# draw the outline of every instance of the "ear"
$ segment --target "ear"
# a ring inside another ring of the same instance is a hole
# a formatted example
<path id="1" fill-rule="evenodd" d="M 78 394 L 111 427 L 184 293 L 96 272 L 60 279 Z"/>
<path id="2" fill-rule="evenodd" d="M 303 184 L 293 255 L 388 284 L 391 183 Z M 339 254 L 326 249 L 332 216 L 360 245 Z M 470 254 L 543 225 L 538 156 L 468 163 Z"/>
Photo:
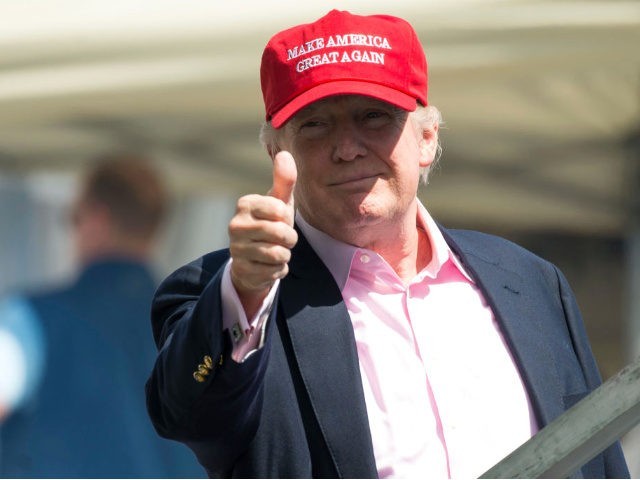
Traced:
<path id="1" fill-rule="evenodd" d="M 431 165 L 435 159 L 438 143 L 438 124 L 436 123 L 426 128 L 422 128 L 422 138 L 419 140 L 420 144 L 420 167 L 427 167 Z"/>
<path id="2" fill-rule="evenodd" d="M 436 152 L 438 148 L 438 123 L 422 128 L 422 138 L 420 138 L 420 167 L 423 168 L 427 167 L 432 164 L 436 157 Z"/>

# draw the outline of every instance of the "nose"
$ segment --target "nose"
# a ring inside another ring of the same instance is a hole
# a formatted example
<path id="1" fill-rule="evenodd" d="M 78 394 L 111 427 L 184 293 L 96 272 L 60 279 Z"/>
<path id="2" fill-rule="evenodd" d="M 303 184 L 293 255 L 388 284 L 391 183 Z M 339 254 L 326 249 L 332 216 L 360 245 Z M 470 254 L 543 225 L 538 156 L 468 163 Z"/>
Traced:
<path id="1" fill-rule="evenodd" d="M 367 151 L 362 134 L 352 122 L 339 122 L 334 129 L 333 137 L 334 141 L 333 156 L 333 160 L 337 162 L 346 161 L 352 161 L 365 155 Z"/>

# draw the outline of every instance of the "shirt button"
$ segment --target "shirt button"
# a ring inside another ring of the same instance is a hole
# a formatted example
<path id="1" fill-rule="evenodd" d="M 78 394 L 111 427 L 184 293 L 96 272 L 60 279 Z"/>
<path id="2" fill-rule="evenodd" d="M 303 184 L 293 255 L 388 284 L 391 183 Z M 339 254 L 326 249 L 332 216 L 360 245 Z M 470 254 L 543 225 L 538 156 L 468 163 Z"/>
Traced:
<path id="1" fill-rule="evenodd" d="M 365 264 L 369 263 L 371 259 L 370 258 L 368 255 L 364 254 L 363 253 L 360 257 L 360 259 L 361 263 Z"/>

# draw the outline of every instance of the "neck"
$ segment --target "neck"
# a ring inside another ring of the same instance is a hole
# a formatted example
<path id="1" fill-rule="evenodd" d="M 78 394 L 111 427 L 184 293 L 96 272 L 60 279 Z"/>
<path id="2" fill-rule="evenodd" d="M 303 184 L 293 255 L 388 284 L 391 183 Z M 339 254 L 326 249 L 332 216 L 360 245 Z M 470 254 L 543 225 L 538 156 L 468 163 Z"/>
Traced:
<path id="1" fill-rule="evenodd" d="M 415 277 L 417 273 L 427 266 L 432 257 L 431 245 L 427 233 L 418 224 L 418 205 L 414 203 L 413 208 L 409 209 L 408 213 L 395 221 L 383 222 L 378 225 L 368 225 L 357 229 L 346 242 L 362 248 L 366 248 L 380 254 L 406 284 Z"/>
<path id="2" fill-rule="evenodd" d="M 420 271 L 428 265 L 432 255 L 430 243 L 427 235 L 425 231 L 417 227 L 414 220 L 413 225 L 398 231 L 390 237 L 380 238 L 368 245 L 367 248 L 379 254 L 394 270 L 405 283 L 409 283 L 417 274 Z"/>
<path id="3" fill-rule="evenodd" d="M 148 242 L 135 239 L 121 239 L 118 241 L 104 242 L 88 245 L 78 251 L 78 259 L 81 265 L 85 266 L 98 260 L 110 258 L 124 258 L 132 260 L 145 262 L 149 260 L 150 254 L 150 246 Z"/>

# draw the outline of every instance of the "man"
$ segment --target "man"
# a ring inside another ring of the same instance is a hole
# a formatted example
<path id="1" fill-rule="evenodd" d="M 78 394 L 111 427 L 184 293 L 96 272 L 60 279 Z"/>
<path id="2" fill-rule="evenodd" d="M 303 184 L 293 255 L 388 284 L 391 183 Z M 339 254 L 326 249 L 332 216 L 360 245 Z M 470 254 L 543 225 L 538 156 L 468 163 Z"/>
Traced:
<path id="1" fill-rule="evenodd" d="M 271 38 L 262 56 L 261 77 L 267 121 L 261 136 L 273 161 L 273 185 L 268 196 L 251 195 L 241 198 L 229 227 L 230 249 L 211 253 L 173 273 L 159 288 L 153 306 L 153 328 L 160 352 L 147 387 L 148 410 L 159 434 L 187 443 L 211 476 L 258 477 L 471 477 L 480 475 L 600 383 L 578 310 L 566 281 L 555 267 L 507 241 L 474 232 L 449 231 L 437 225 L 416 197 L 420 176 L 426 176 L 437 155 L 439 112 L 427 102 L 427 65 L 419 40 L 408 22 L 389 16 L 360 16 L 334 10 L 315 22 L 288 29 Z M 589 477 L 628 476 L 618 444 L 586 465 L 579 474 Z"/>
<path id="2" fill-rule="evenodd" d="M 166 194 L 157 174 L 144 159 L 129 155 L 100 159 L 83 178 L 71 215 L 74 249 L 81 272 L 71 285 L 5 299 L 0 306 L 0 321 L 19 343 L 14 361 L 0 367 L 23 372 L 26 380 L 16 382 L 14 400 L 1 432 L 0 477 L 120 478 L 147 477 L 191 477 L 205 474 L 193 455 L 184 446 L 157 438 L 146 414 L 142 389 L 155 355 L 151 337 L 144 326 L 155 285 L 147 264 L 166 209 Z"/>

